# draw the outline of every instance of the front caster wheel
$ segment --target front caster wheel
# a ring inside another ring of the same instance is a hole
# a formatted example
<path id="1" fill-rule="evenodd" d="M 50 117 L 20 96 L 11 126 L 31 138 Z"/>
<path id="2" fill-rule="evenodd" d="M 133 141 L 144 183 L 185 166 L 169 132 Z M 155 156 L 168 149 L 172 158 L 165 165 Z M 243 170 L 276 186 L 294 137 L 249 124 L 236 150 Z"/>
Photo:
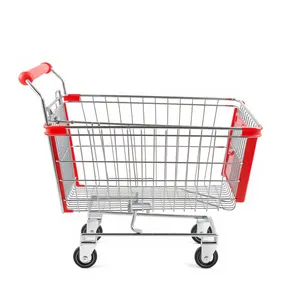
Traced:
<path id="1" fill-rule="evenodd" d="M 86 224 L 84 225 L 83 226 L 81 230 L 81 233 L 87 233 L 87 224 Z M 99 234 L 103 233 L 102 227 L 101 225 L 97 228 L 96 233 L 101 233 Z M 98 238 L 97 236 L 97 242 L 101 237 L 100 235 Z"/>
<path id="2" fill-rule="evenodd" d="M 218 260 L 218 255 L 217 251 L 214 252 L 212 260 L 209 262 L 203 262 L 201 256 L 201 254 L 202 250 L 200 246 L 196 251 L 195 254 L 195 260 L 198 265 L 203 268 L 210 268 L 216 264 Z"/>
<path id="3" fill-rule="evenodd" d="M 193 226 L 191 230 L 191 233 L 197 233 L 197 224 Z M 193 240 L 198 243 L 201 244 L 201 238 L 197 237 L 192 237 Z M 207 233 L 212 233 L 212 230 L 210 226 L 209 226 L 207 230 Z"/>
<path id="4" fill-rule="evenodd" d="M 91 259 L 89 261 L 83 262 L 80 259 L 80 247 L 79 247 L 75 249 L 73 256 L 74 261 L 79 267 L 84 268 L 89 268 L 94 265 L 97 260 L 97 254 L 96 250 L 93 251 L 91 255 Z"/>

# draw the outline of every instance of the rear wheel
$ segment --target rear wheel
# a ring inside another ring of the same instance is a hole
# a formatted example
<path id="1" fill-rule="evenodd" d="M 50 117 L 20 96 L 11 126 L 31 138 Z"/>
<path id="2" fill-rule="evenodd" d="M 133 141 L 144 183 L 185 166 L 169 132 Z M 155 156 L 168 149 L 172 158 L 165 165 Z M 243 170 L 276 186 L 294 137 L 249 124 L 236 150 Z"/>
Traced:
<path id="1" fill-rule="evenodd" d="M 197 243 L 201 244 L 201 238 L 197 237 L 192 237 L 193 240 Z M 191 230 L 191 233 L 197 233 L 197 224 L 193 226 Z M 212 233 L 212 230 L 210 226 L 209 226 L 207 230 L 207 233 Z"/>
<path id="2" fill-rule="evenodd" d="M 81 230 L 81 233 L 87 233 L 87 224 L 86 224 L 84 225 L 83 226 Z M 96 233 L 100 233 L 99 234 L 103 233 L 102 227 L 100 224 L 98 228 L 97 227 Z M 96 240 L 98 240 L 102 237 L 100 236 L 96 238 L 98 239 Z"/>

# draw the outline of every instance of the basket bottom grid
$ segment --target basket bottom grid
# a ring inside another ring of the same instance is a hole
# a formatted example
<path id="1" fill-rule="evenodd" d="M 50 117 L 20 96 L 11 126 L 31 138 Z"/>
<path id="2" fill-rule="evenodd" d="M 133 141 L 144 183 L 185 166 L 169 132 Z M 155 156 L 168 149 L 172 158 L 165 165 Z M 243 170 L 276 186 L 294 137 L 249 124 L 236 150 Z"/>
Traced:
<path id="1" fill-rule="evenodd" d="M 66 201 L 68 208 L 74 211 L 84 211 L 97 210 L 105 212 L 128 212 L 132 203 L 149 203 L 151 207 L 151 211 L 164 211 L 191 210 L 196 211 L 200 209 L 216 209 L 233 210 L 235 207 L 235 198 L 231 191 L 227 181 L 219 185 L 201 186 L 196 187 L 192 186 L 169 187 L 149 186 L 114 187 L 98 186 L 73 186 Z"/>

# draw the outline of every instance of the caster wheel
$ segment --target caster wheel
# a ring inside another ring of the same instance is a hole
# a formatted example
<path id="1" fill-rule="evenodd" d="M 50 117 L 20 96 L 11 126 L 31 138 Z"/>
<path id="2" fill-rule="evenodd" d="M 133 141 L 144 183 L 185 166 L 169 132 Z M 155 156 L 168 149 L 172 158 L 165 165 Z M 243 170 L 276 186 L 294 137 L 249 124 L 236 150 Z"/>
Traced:
<path id="1" fill-rule="evenodd" d="M 218 254 L 216 250 L 213 255 L 213 259 L 209 262 L 203 262 L 201 258 L 201 252 L 202 250 L 200 246 L 196 251 L 195 254 L 195 260 L 198 265 L 202 268 L 210 268 L 216 264 L 218 260 Z"/>
<path id="2" fill-rule="evenodd" d="M 73 256 L 74 261 L 79 267 L 84 268 L 89 268 L 94 265 L 97 260 L 97 253 L 95 249 L 93 252 L 92 252 L 90 261 L 84 262 L 83 263 L 80 259 L 80 247 L 79 247 L 75 249 Z"/>
<path id="3" fill-rule="evenodd" d="M 191 233 L 197 233 L 197 224 L 193 226 L 191 230 Z M 198 243 L 201 244 L 201 238 L 197 237 L 192 237 L 193 240 Z M 208 227 L 207 232 L 208 233 L 212 233 L 212 231 L 211 227 Z"/>
<path id="4" fill-rule="evenodd" d="M 82 230 L 81 228 L 81 233 L 86 233 L 87 231 L 87 224 L 83 225 Z M 101 225 L 97 228 L 96 233 L 103 233 L 102 227 Z M 101 237 L 100 235 L 98 238 L 97 236 L 97 242 Z"/>

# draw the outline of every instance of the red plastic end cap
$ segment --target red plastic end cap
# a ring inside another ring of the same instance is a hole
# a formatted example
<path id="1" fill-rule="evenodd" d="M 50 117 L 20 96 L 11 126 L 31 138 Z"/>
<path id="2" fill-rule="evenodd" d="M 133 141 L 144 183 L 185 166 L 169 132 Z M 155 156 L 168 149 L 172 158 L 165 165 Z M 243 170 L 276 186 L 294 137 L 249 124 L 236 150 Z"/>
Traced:
<path id="1" fill-rule="evenodd" d="M 19 80 L 21 84 L 26 85 L 27 85 L 26 80 L 29 80 L 31 83 L 34 79 L 33 75 L 29 72 L 25 71 L 27 72 L 22 72 L 19 76 Z"/>
<path id="2" fill-rule="evenodd" d="M 56 125 L 52 126 L 50 125 L 46 125 L 44 126 L 45 130 L 45 135 L 52 136 L 63 136 L 67 135 L 67 130 L 65 126 L 60 126 Z"/>
<path id="3" fill-rule="evenodd" d="M 257 138 L 261 136 L 261 130 L 263 129 L 262 126 L 258 126 L 260 127 L 250 128 L 252 127 L 246 127 L 242 129 L 242 136 L 245 137 L 253 138 Z"/>
<path id="4" fill-rule="evenodd" d="M 69 94 L 65 96 L 64 97 L 64 101 L 69 102 L 76 102 L 80 101 L 80 94 Z"/>
<path id="5" fill-rule="evenodd" d="M 52 65 L 46 62 L 41 63 L 47 65 L 49 69 L 46 73 L 47 75 L 50 71 L 51 73 L 52 67 Z"/>

